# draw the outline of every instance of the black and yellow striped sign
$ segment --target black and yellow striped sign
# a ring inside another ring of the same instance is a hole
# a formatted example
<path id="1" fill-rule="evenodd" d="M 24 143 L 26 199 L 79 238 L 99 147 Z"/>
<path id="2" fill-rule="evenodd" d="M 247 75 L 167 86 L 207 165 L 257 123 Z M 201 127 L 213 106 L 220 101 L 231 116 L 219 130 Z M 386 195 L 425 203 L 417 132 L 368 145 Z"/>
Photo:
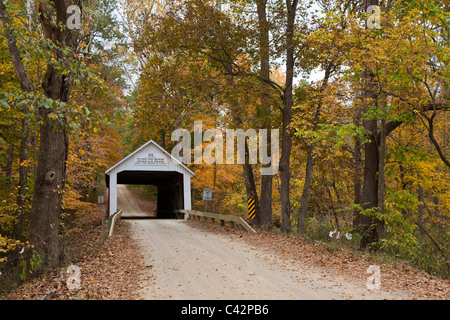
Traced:
<path id="1" fill-rule="evenodd" d="M 248 201 L 248 220 L 251 220 L 255 218 L 255 200 L 252 198 L 251 197 Z"/>

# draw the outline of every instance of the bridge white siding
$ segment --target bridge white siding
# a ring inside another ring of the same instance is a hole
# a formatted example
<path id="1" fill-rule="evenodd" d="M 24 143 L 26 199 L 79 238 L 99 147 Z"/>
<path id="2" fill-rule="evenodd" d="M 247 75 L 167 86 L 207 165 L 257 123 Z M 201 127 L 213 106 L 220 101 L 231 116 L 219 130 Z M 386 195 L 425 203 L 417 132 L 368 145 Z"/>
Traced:
<path id="1" fill-rule="evenodd" d="M 185 174 L 183 177 L 184 198 L 184 209 L 187 210 L 191 210 L 191 178 L 190 176 Z"/>
<path id="2" fill-rule="evenodd" d="M 110 176 L 110 181 L 109 214 L 111 217 L 117 210 L 117 174 L 124 171 L 161 171 L 176 172 L 183 174 L 184 202 L 184 210 L 191 210 L 191 182 L 190 180 L 194 173 L 181 163 L 170 155 L 167 151 L 152 141 L 149 141 L 138 149 L 117 163 L 105 172 Z"/>

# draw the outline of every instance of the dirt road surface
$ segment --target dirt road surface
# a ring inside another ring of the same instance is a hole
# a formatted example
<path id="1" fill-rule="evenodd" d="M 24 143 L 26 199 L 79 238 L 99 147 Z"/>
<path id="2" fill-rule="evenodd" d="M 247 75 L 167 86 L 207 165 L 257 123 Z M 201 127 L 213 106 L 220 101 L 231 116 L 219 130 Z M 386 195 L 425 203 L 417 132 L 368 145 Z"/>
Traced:
<path id="1" fill-rule="evenodd" d="M 139 198 L 130 191 L 126 185 L 117 185 L 117 193 L 118 209 L 123 211 L 123 216 L 133 217 L 154 216 L 156 209 L 156 204 L 155 202 Z"/>
<path id="2" fill-rule="evenodd" d="M 141 299 L 250 299 L 254 300 L 287 299 L 411 299 L 410 295 L 405 292 L 382 290 L 368 290 L 366 281 L 358 278 L 344 277 L 324 268 L 306 265 L 298 261 L 286 260 L 267 249 L 263 249 L 247 243 L 241 239 L 193 227 L 187 221 L 181 220 L 129 220 L 132 236 L 136 241 L 147 266 L 142 279 Z M 118 191 L 119 208 L 123 211 L 123 216 L 148 215 L 148 208 L 153 205 L 141 201 L 125 186 L 119 186 Z"/>
<path id="3" fill-rule="evenodd" d="M 281 259 L 269 251 L 257 248 L 235 238 L 192 227 L 188 222 L 181 220 L 130 220 L 133 236 L 137 240 L 142 254 L 146 258 L 147 271 L 142 280 L 142 299 L 309 299 L 409 299 L 408 293 L 367 289 L 367 282 L 360 279 L 347 278 L 327 270 L 303 265 L 298 262 Z"/>

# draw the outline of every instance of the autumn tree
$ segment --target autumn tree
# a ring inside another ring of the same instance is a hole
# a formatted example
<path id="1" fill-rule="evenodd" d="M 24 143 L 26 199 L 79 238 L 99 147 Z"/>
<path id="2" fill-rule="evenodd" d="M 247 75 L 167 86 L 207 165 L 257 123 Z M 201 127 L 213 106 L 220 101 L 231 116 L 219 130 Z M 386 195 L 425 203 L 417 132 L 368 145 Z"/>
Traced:
<path id="1" fill-rule="evenodd" d="M 60 256 L 59 218 L 62 211 L 62 200 L 66 179 L 70 130 L 77 130 L 84 119 L 94 118 L 89 109 L 82 105 L 71 104 L 70 97 L 75 85 L 93 85 L 99 90 L 105 87 L 105 82 L 91 68 L 87 61 L 92 58 L 85 49 L 91 45 L 96 34 L 91 34 L 89 25 L 90 17 L 89 10 L 84 10 L 84 17 L 86 24 L 80 29 L 69 29 L 66 23 L 71 14 L 67 13 L 68 1 L 40 2 L 28 6 L 25 24 L 17 23 L 14 13 L 20 4 L 0 2 L 0 15 L 8 51 L 20 90 L 19 92 L 10 92 L 8 99 L 3 99 L 4 103 L 12 105 L 15 100 L 18 106 L 26 106 L 23 129 L 29 129 L 30 116 L 35 115 L 38 129 L 38 144 L 37 163 L 34 174 L 34 185 L 28 232 L 28 238 L 33 245 L 35 250 L 45 262 L 45 269 L 58 265 Z M 22 234 L 23 213 L 19 211 L 16 235 Z M 34 68 L 30 68 L 30 61 L 37 61 Z M 22 138 L 27 138 L 27 133 L 23 131 Z M 26 158 L 25 149 L 23 155 L 21 150 L 21 158 Z M 24 160 L 20 166 L 28 164 Z"/>
<path id="2" fill-rule="evenodd" d="M 190 1 L 170 7 L 162 14 L 157 13 L 152 16 L 152 21 L 143 25 L 141 33 L 149 36 L 139 38 L 135 43 L 136 50 L 143 56 L 140 60 L 145 62 L 137 103 L 137 113 L 149 115 L 155 121 L 155 112 L 161 116 L 158 126 L 166 134 L 180 126 L 182 122 L 187 123 L 203 114 L 217 117 L 219 111 L 226 112 L 232 115 L 233 126 L 244 127 L 249 126 L 250 115 L 241 112 L 250 101 L 248 86 L 255 86 L 255 81 L 248 58 L 244 54 L 244 42 L 248 37 L 248 30 L 234 24 L 217 7 L 197 1 Z M 244 174 L 247 187 L 247 195 L 254 198 L 257 194 L 253 176 L 252 165 L 245 163 Z M 172 117 L 167 119 L 168 114 Z"/>
<path id="3" fill-rule="evenodd" d="M 345 98 L 347 106 L 354 107 L 354 124 L 363 129 L 363 135 L 357 133 L 354 149 L 355 164 L 354 173 L 355 202 L 361 205 L 362 210 L 357 214 L 355 223 L 362 233 L 361 247 L 365 247 L 378 241 L 383 242 L 385 227 L 389 226 L 390 213 L 384 211 L 385 195 L 390 190 L 385 190 L 384 168 L 387 155 L 386 146 L 392 133 L 401 126 L 407 126 L 420 115 L 429 133 L 431 127 L 427 121 L 449 107 L 445 95 L 446 80 L 441 76 L 446 72 L 444 53 L 447 49 L 442 33 L 435 32 L 439 26 L 445 25 L 445 13 L 432 1 L 424 1 L 419 3 L 369 2 L 365 1 L 364 8 L 360 6 L 353 7 L 352 2 L 342 2 L 343 7 L 330 7 L 324 22 L 332 32 L 326 35 L 317 30 L 322 37 L 316 45 L 324 45 L 325 53 L 324 57 L 331 58 L 334 52 L 339 54 L 342 67 L 340 72 L 342 84 L 340 91 L 334 94 L 336 99 Z M 380 5 L 380 22 L 378 27 L 366 28 L 366 22 L 375 17 L 367 13 L 369 5 Z M 442 142 L 435 145 L 438 155 Z M 352 9 L 346 15 L 344 8 Z M 362 171 L 358 170 L 360 160 Z M 362 175 L 361 186 L 358 178 Z"/>

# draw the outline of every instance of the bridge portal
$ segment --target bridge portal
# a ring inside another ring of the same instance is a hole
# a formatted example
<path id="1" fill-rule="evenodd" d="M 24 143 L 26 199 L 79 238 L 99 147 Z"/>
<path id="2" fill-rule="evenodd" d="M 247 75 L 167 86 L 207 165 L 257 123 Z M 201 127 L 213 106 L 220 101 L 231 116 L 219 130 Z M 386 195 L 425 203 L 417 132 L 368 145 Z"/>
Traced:
<path id="1" fill-rule="evenodd" d="M 187 210 L 191 210 L 191 179 L 195 174 L 189 169 L 152 140 L 151 140 L 117 163 L 105 172 L 106 185 L 108 189 L 108 215 L 111 216 L 117 211 L 117 184 L 155 185 L 158 189 L 157 212 L 157 218 L 181 218 L 177 211 L 181 209 Z"/>

